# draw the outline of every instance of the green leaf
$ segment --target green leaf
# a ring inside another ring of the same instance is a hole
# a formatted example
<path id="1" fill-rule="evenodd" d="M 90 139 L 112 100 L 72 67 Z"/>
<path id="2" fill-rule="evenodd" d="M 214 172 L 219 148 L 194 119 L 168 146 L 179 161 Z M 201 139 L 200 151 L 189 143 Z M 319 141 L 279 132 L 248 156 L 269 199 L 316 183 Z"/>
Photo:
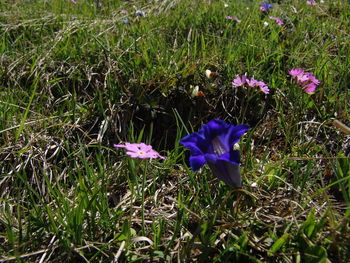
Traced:
<path id="1" fill-rule="evenodd" d="M 321 246 L 310 246 L 312 247 L 308 247 L 305 252 L 305 257 L 303 261 L 303 262 L 308 263 L 323 263 L 327 262 L 327 252 L 325 248 Z"/>
<path id="2" fill-rule="evenodd" d="M 289 236 L 289 235 L 290 234 L 286 233 L 284 234 L 276 241 L 275 242 L 269 250 L 270 257 L 273 253 L 275 253 L 286 243 Z"/>

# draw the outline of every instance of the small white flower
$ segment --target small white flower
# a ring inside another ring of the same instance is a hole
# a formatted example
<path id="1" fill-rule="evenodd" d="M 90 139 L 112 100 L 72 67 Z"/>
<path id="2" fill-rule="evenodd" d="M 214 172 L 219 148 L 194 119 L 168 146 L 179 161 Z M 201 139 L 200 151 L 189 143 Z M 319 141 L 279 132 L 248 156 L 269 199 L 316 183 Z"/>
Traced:
<path id="1" fill-rule="evenodd" d="M 194 87 L 191 85 L 190 86 L 191 91 L 192 89 L 191 96 L 192 97 L 197 97 L 198 95 L 199 90 L 199 86 L 198 85 Z"/>
<path id="2" fill-rule="evenodd" d="M 229 5 L 226 3 L 224 3 L 224 7 L 227 8 Z"/>
<path id="3" fill-rule="evenodd" d="M 251 184 L 251 187 L 255 187 L 253 188 L 257 187 L 257 183 L 255 182 Z"/>
<path id="4" fill-rule="evenodd" d="M 208 76 L 206 77 L 210 79 L 212 76 L 212 72 L 210 70 L 206 70 L 205 73 L 205 75 Z"/>
<path id="5" fill-rule="evenodd" d="M 266 27 L 270 24 L 269 23 L 265 21 L 263 24 L 265 28 Z"/>

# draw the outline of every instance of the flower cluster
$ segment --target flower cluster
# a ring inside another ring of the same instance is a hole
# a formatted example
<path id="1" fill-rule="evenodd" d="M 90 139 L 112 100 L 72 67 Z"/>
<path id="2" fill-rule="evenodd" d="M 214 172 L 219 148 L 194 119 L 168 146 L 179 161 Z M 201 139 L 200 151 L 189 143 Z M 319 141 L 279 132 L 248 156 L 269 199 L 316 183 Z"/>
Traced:
<path id="1" fill-rule="evenodd" d="M 274 5 L 265 2 L 264 1 L 260 7 L 259 7 L 261 11 L 267 13 L 273 6 Z"/>
<path id="2" fill-rule="evenodd" d="M 239 142 L 241 136 L 248 130 L 249 126 L 244 124 L 235 126 L 218 119 L 214 119 L 202 126 L 199 132 L 195 132 L 186 136 L 180 140 L 180 143 L 190 150 L 191 154 L 188 160 L 193 171 L 197 171 L 199 169 L 206 163 L 208 164 L 213 173 L 218 179 L 223 181 L 230 186 L 236 187 L 241 185 L 241 177 L 239 169 L 240 155 L 238 150 L 234 149 L 234 145 Z"/>
<path id="3" fill-rule="evenodd" d="M 116 148 L 124 148 L 127 150 L 126 154 L 133 158 L 146 159 L 151 159 L 156 158 L 165 159 L 165 157 L 161 156 L 157 151 L 153 150 L 151 145 L 147 145 L 143 143 L 130 143 L 126 142 L 123 146 L 123 144 L 114 144 L 115 149 Z"/>
<path id="4" fill-rule="evenodd" d="M 232 86 L 237 87 L 243 86 L 246 84 L 250 87 L 259 87 L 261 91 L 265 94 L 269 94 L 270 92 L 270 90 L 267 84 L 261 81 L 259 81 L 253 78 L 253 77 L 249 79 L 245 75 L 241 76 L 237 76 L 232 82 Z"/>
<path id="5" fill-rule="evenodd" d="M 270 19 L 273 20 L 280 26 L 284 25 L 284 22 L 281 18 L 277 17 L 269 16 Z"/>
<path id="6" fill-rule="evenodd" d="M 309 72 L 305 72 L 304 69 L 300 68 L 297 68 L 293 69 L 288 72 L 289 74 L 290 75 L 297 80 L 298 85 L 299 85 L 304 88 L 304 91 L 308 94 L 314 94 L 318 85 L 320 84 L 320 82 L 313 74 Z"/>
<path id="7" fill-rule="evenodd" d="M 145 17 L 146 15 L 146 13 L 144 11 L 140 10 L 136 10 L 135 12 L 135 16 L 138 17 Z M 118 12 L 121 14 L 127 16 L 125 15 L 129 15 L 129 12 L 127 10 L 123 9 L 122 9 Z M 129 23 L 131 21 L 127 18 L 125 17 L 121 17 L 123 18 L 119 19 L 125 23 Z"/>

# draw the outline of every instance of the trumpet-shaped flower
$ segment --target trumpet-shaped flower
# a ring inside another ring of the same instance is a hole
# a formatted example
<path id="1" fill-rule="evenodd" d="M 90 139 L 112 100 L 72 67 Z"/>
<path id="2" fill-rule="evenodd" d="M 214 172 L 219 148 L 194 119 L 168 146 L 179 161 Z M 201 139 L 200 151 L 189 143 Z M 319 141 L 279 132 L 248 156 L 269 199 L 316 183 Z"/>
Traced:
<path id="1" fill-rule="evenodd" d="M 207 163 L 215 176 L 230 186 L 241 186 L 241 177 L 239 169 L 240 155 L 239 151 L 234 149 L 234 145 L 238 142 L 243 134 L 248 130 L 249 126 L 244 124 L 235 126 L 218 119 L 214 119 L 202 126 L 199 132 L 195 132 L 186 136 L 180 140 L 180 143 L 190 150 L 191 154 L 188 160 L 193 171 L 197 170 Z"/>
<path id="2" fill-rule="evenodd" d="M 271 7 L 272 9 L 273 5 L 265 2 L 264 1 L 260 7 L 259 7 L 261 11 L 266 12 L 268 12 Z"/>
<path id="3" fill-rule="evenodd" d="M 115 149 L 116 148 L 123 148 L 127 149 L 126 154 L 133 158 L 146 159 L 151 159 L 156 158 L 165 159 L 165 157 L 161 156 L 157 151 L 153 150 L 151 145 L 149 145 L 142 143 L 130 143 L 126 142 L 123 146 L 123 144 L 114 144 Z"/>

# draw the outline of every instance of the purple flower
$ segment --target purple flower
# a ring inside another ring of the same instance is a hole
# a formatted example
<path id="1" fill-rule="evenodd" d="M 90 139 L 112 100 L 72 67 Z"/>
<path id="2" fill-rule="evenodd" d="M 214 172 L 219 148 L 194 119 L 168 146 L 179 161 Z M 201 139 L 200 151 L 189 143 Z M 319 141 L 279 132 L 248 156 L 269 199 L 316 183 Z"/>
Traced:
<path id="1" fill-rule="evenodd" d="M 270 92 L 270 90 L 267 84 L 262 81 L 259 81 L 255 79 L 253 77 L 249 79 L 245 76 L 247 75 L 243 75 L 242 77 L 238 76 L 232 81 L 232 86 L 237 87 L 243 86 L 246 84 L 250 87 L 254 88 L 255 87 L 259 87 L 261 91 L 265 94 L 269 94 Z"/>
<path id="2" fill-rule="evenodd" d="M 241 186 L 241 176 L 239 170 L 240 155 L 239 151 L 234 149 L 234 144 L 238 142 L 243 134 L 248 130 L 249 126 L 244 124 L 235 126 L 218 119 L 214 119 L 202 126 L 199 132 L 195 132 L 186 136 L 180 140 L 180 143 L 190 150 L 191 154 L 188 160 L 193 171 L 197 170 L 207 163 L 215 176 L 230 186 Z"/>
<path id="3" fill-rule="evenodd" d="M 126 18 L 121 18 L 121 20 L 125 23 L 129 23 L 129 20 Z"/>
<path id="4" fill-rule="evenodd" d="M 98 7 L 102 7 L 103 3 L 102 5 L 102 2 L 98 2 Z"/>
<path id="5" fill-rule="evenodd" d="M 273 20 L 280 26 L 284 25 L 284 23 L 282 19 L 278 17 L 269 16 L 269 18 Z"/>
<path id="6" fill-rule="evenodd" d="M 311 82 L 311 83 L 308 84 L 304 86 L 304 92 L 308 94 L 314 94 L 316 90 L 317 87 L 316 84 Z"/>
<path id="7" fill-rule="evenodd" d="M 226 16 L 226 19 L 233 20 L 235 20 L 237 23 L 241 23 L 241 21 L 238 17 L 234 16 Z"/>
<path id="8" fill-rule="evenodd" d="M 237 76 L 232 82 L 232 86 L 233 86 L 237 87 L 242 86 L 246 83 L 246 79 L 247 79 L 245 75 L 241 76 L 243 77 Z"/>
<path id="9" fill-rule="evenodd" d="M 288 72 L 290 76 L 291 75 L 293 77 L 297 77 L 299 75 L 303 75 L 304 73 L 304 69 L 300 68 L 297 68 L 293 69 Z"/>
<path id="10" fill-rule="evenodd" d="M 297 80 L 297 84 L 301 86 L 307 94 L 314 94 L 318 85 L 320 84 L 320 82 L 313 74 L 309 72 L 305 72 L 304 69 L 298 68 L 297 68 L 290 70 L 288 73 Z"/>
<path id="11" fill-rule="evenodd" d="M 264 94 L 269 94 L 270 92 L 270 90 L 267 84 L 261 81 L 258 81 L 256 85 L 259 86 L 259 87 Z"/>
<path id="12" fill-rule="evenodd" d="M 247 77 L 246 82 L 248 85 L 248 86 L 252 87 L 256 87 L 258 85 L 258 81 L 252 77 L 253 78 L 249 79 Z"/>
<path id="13" fill-rule="evenodd" d="M 116 148 L 124 148 L 127 150 L 126 154 L 133 158 L 145 159 L 149 159 L 158 158 L 165 159 L 165 157 L 161 156 L 157 151 L 153 150 L 151 145 L 147 145 L 143 143 L 130 143 L 126 142 L 123 146 L 123 144 L 114 144 L 115 149 Z"/>
<path id="14" fill-rule="evenodd" d="M 270 8 L 271 8 L 274 6 L 268 3 L 264 2 L 263 2 L 261 6 L 260 5 L 260 10 L 263 12 L 268 12 Z"/>
<path id="15" fill-rule="evenodd" d="M 75 4 L 77 3 L 76 0 L 71 0 L 72 3 Z"/>
<path id="16" fill-rule="evenodd" d="M 308 79 L 308 81 L 309 81 L 315 84 L 315 85 L 319 85 L 320 83 L 320 81 L 311 73 L 307 73 L 305 74 Z"/>
<path id="17" fill-rule="evenodd" d="M 119 11 L 121 12 L 119 13 L 124 14 L 128 14 L 128 11 L 124 9 L 123 9 Z"/>
<path id="18" fill-rule="evenodd" d="M 308 5 L 313 6 L 317 5 L 317 3 L 316 2 L 312 0 L 308 0 L 307 3 Z"/>

